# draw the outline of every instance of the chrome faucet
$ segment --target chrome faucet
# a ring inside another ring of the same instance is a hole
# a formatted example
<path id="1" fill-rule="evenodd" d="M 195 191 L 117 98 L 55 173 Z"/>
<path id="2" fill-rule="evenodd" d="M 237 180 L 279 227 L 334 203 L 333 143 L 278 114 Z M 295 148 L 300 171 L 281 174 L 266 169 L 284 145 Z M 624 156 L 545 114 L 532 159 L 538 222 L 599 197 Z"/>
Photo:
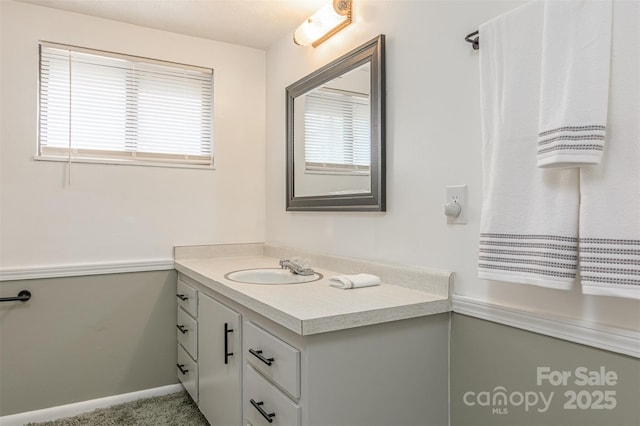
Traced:
<path id="1" fill-rule="evenodd" d="M 302 259 L 295 258 L 290 259 L 283 259 L 279 261 L 280 267 L 284 269 L 288 269 L 294 274 L 306 276 L 311 275 L 315 273 L 309 266 L 309 262 Z"/>

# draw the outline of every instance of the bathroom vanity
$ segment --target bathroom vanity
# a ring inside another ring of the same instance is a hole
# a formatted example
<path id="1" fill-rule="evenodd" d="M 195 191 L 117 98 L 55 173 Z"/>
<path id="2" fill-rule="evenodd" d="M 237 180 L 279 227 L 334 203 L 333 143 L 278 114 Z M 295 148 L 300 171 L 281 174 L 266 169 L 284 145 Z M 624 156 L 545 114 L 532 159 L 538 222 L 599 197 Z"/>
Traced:
<path id="1" fill-rule="evenodd" d="M 443 271 L 366 262 L 353 259 L 316 255 L 260 244 L 176 247 L 177 291 L 178 376 L 211 425 L 359 425 L 448 424 L 448 334 L 449 288 L 452 274 Z M 320 280 L 300 284 L 246 284 L 229 280 L 225 275 L 233 271 L 256 268 L 278 268 L 278 260 L 295 254 L 311 258 L 314 270 L 324 276 Z M 326 279 L 334 274 L 368 272 L 382 277 L 383 285 L 346 290 L 330 287 Z"/>

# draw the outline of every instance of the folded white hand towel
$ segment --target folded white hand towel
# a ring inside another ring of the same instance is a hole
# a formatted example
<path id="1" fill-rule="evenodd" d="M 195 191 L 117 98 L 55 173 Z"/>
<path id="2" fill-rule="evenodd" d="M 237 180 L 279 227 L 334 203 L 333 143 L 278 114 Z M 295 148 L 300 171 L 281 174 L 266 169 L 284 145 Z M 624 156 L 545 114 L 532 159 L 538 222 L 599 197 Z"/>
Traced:
<path id="1" fill-rule="evenodd" d="M 381 281 L 379 277 L 371 274 L 361 273 L 360 274 L 350 275 L 342 275 L 330 277 L 328 280 L 330 285 L 337 288 L 346 289 L 350 289 L 362 287 L 375 286 L 380 285 Z"/>
<path id="2" fill-rule="evenodd" d="M 544 11 L 541 87 L 538 138 L 537 167 L 576 167 L 600 163 L 605 141 L 609 89 L 612 19 L 612 0 L 580 0 L 568 1 L 546 0 Z"/>
<path id="3" fill-rule="evenodd" d="M 580 169 L 581 210 L 580 215 L 580 239 L 579 248 L 581 281 L 583 293 L 587 294 L 613 296 L 640 299 L 640 30 L 638 24 L 640 20 L 640 1 L 618 1 L 614 7 L 609 116 L 607 132 L 607 145 L 600 166 Z"/>
<path id="4" fill-rule="evenodd" d="M 478 272 L 479 278 L 565 289 L 570 288 L 575 279 L 577 266 L 578 194 L 578 169 L 542 169 L 537 167 L 536 159 L 540 89 L 540 64 L 542 49 L 542 24 L 544 4 L 540 2 L 529 2 L 480 26 L 482 45 L 480 51 L 483 139 L 483 196 Z"/>

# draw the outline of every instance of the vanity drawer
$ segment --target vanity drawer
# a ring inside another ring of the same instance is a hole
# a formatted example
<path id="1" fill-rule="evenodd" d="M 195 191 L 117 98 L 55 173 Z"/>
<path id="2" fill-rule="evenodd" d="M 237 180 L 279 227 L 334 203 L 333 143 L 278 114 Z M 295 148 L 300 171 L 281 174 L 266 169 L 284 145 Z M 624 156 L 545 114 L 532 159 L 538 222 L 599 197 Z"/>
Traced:
<path id="1" fill-rule="evenodd" d="M 300 398 L 300 351 L 277 337 L 250 322 L 245 322 L 244 337 L 245 358 L 247 362 L 279 386 L 293 397 Z"/>
<path id="2" fill-rule="evenodd" d="M 301 424 L 301 411 L 300 406 L 294 403 L 278 389 L 271 384 L 254 369 L 247 364 L 245 371 L 244 390 L 244 409 L 246 424 L 250 424 L 256 426 L 279 426 L 277 425 L 296 426 Z M 273 421 L 268 422 L 267 417 Z M 269 414 L 275 414 L 272 418 Z"/>
<path id="3" fill-rule="evenodd" d="M 178 307 L 177 320 L 177 335 L 178 341 L 191 356 L 193 359 L 197 360 L 197 321 L 185 312 L 182 308 Z"/>
<path id="4" fill-rule="evenodd" d="M 197 317 L 197 291 L 192 287 L 181 280 L 177 280 L 177 295 L 178 306 L 182 307 L 184 310 L 194 317 Z"/>
<path id="5" fill-rule="evenodd" d="M 196 403 L 198 402 L 198 365 L 189 355 L 181 345 L 178 345 L 177 364 L 177 374 L 180 381 Z"/>

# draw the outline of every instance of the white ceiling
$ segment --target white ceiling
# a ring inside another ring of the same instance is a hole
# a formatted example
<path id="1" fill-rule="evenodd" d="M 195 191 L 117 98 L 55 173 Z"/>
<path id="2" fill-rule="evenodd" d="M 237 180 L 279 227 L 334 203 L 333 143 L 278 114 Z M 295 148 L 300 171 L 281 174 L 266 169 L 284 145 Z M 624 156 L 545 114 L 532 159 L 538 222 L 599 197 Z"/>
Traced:
<path id="1" fill-rule="evenodd" d="M 23 2 L 120 21 L 152 28 L 262 49 L 266 49 L 274 42 L 288 33 L 292 33 L 295 28 L 324 4 L 328 0 L 17 0 Z"/>

